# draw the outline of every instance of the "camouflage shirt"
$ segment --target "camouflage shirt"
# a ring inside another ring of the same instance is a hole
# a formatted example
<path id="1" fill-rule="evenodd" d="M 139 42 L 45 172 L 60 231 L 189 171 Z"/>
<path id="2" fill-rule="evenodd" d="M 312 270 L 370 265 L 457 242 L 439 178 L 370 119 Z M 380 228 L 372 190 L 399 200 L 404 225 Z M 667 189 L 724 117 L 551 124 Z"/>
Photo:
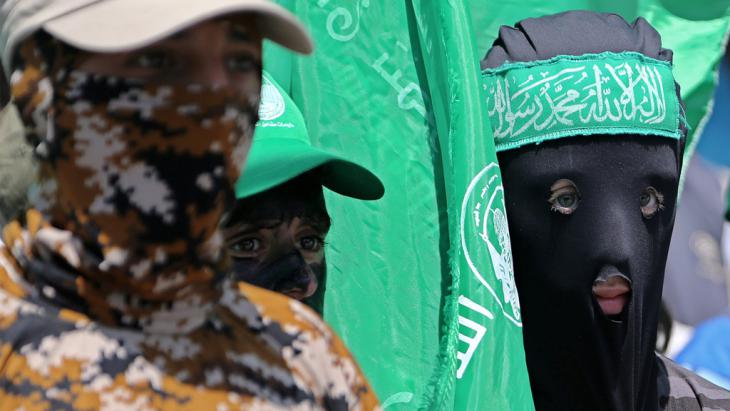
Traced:
<path id="1" fill-rule="evenodd" d="M 203 325 L 189 332 L 155 332 L 103 324 L 61 302 L 76 299 L 75 295 L 62 295 L 68 288 L 54 288 L 35 282 L 6 246 L 0 246 L 0 410 L 203 410 L 314 410 L 370 410 L 379 408 L 377 399 L 345 346 L 314 312 L 294 300 L 245 284 L 224 283 L 218 302 L 209 313 Z M 59 283 L 67 280 L 60 269 L 49 274 Z M 6 227 L 5 242 L 11 244 L 20 241 L 11 235 Z M 22 237 L 34 236 L 27 231 L 21 231 Z"/>

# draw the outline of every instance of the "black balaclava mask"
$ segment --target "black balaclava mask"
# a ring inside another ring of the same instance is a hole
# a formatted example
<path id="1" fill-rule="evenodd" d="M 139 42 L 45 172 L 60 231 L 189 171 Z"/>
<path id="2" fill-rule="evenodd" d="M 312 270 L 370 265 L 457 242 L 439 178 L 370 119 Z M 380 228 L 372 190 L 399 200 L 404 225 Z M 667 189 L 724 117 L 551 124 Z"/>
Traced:
<path id="1" fill-rule="evenodd" d="M 257 286 L 289 295 L 293 298 L 300 299 L 318 312 L 322 312 L 326 278 L 326 267 L 323 249 L 323 239 L 329 229 L 330 218 L 326 210 L 321 180 L 317 171 L 304 174 L 278 186 L 253 196 L 238 200 L 230 215 L 224 222 L 224 233 L 233 261 L 232 270 L 236 280 L 244 281 Z M 261 242 L 262 253 L 251 253 L 237 251 L 235 246 L 254 240 Z M 270 232 L 271 238 L 256 239 L 260 229 Z M 316 292 L 310 295 L 306 292 L 316 286 Z M 316 247 L 321 253 L 305 250 Z M 295 218 L 299 220 L 297 228 L 293 226 Z"/>
<path id="2" fill-rule="evenodd" d="M 654 351 L 664 269 L 673 225 L 681 163 L 681 141 L 659 136 L 618 134 L 567 137 L 499 152 L 498 157 L 503 178 L 517 284 L 522 310 L 526 357 L 535 404 L 538 410 L 658 410 L 656 357 Z M 661 48 L 660 36 L 644 19 L 638 19 L 630 26 L 620 16 L 587 12 L 569 12 L 520 22 L 514 27 L 501 27 L 498 38 L 482 63 L 482 69 L 498 67 L 505 62 L 545 60 L 562 55 L 578 56 L 590 53 L 634 51 L 656 60 L 671 61 L 671 51 Z M 631 291 L 620 315 L 605 316 L 592 291 L 594 284 L 622 277 L 629 285 Z M 577 189 L 577 206 L 570 197 L 562 199 L 562 206 L 570 206 L 570 214 L 564 214 L 550 202 L 557 180 L 570 180 Z"/>

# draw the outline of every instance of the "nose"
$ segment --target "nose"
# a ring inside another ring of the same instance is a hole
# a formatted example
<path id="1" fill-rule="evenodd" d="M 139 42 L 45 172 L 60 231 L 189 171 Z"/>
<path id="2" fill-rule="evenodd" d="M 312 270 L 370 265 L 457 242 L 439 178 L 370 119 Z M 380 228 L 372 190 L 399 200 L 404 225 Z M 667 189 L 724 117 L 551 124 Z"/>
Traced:
<path id="1" fill-rule="evenodd" d="M 305 264 L 303 260 L 298 253 L 291 253 L 269 259 L 269 261 L 263 263 L 261 267 L 257 270 L 260 274 L 256 275 L 262 279 L 266 278 L 266 288 L 275 289 L 279 284 L 288 282 L 290 278 L 294 277 L 296 273 L 300 272 Z"/>
<path id="2" fill-rule="evenodd" d="M 641 236 L 637 231 L 642 225 L 641 221 L 635 221 L 633 214 L 638 214 L 638 210 L 628 210 L 625 204 L 617 199 L 604 204 L 603 211 L 593 222 L 594 227 L 592 252 L 596 253 L 593 260 L 601 264 L 594 268 L 597 275 L 604 266 L 614 267 L 617 271 L 630 278 L 629 267 L 630 258 L 632 254 L 632 245 L 638 245 L 637 241 Z"/>
<path id="3" fill-rule="evenodd" d="M 231 86 L 231 80 L 224 62 L 219 58 L 207 58 L 201 61 L 203 61 L 201 69 L 199 72 L 198 77 L 196 82 L 202 84 L 206 84 L 216 88 Z"/>
<path id="4" fill-rule="evenodd" d="M 226 65 L 226 58 L 227 30 L 223 25 L 215 23 L 205 23 L 191 30 L 186 46 L 190 53 L 188 57 L 189 61 L 194 69 L 190 77 L 189 81 L 200 84 L 204 84 L 215 87 L 224 87 L 230 84 L 229 74 Z"/>

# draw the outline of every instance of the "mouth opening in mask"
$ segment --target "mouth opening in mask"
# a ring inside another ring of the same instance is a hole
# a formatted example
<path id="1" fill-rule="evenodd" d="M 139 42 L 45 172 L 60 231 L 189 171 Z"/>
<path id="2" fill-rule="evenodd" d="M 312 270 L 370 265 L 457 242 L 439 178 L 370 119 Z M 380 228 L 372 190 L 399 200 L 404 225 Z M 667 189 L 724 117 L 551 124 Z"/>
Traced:
<path id="1" fill-rule="evenodd" d="M 288 278 L 281 282 L 283 283 L 277 285 L 276 290 L 294 299 L 301 301 L 314 295 L 319 285 L 317 277 L 311 269 L 308 268 L 297 274 L 295 278 Z"/>
<path id="2" fill-rule="evenodd" d="M 604 267 L 596 278 L 593 283 L 592 290 L 593 296 L 602 314 L 609 320 L 615 322 L 622 322 L 631 299 L 631 293 L 632 289 L 631 280 L 613 267 Z"/>

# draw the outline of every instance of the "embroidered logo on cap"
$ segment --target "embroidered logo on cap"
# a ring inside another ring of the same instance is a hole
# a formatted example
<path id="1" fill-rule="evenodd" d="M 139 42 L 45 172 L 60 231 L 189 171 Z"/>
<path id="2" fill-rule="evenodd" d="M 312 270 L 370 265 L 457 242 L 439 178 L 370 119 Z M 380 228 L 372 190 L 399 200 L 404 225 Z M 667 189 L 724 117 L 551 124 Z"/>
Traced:
<path id="1" fill-rule="evenodd" d="M 286 109 L 285 101 L 278 89 L 265 75 L 262 79 L 261 99 L 259 109 L 259 119 L 262 121 L 268 121 L 273 120 L 283 115 Z"/>

